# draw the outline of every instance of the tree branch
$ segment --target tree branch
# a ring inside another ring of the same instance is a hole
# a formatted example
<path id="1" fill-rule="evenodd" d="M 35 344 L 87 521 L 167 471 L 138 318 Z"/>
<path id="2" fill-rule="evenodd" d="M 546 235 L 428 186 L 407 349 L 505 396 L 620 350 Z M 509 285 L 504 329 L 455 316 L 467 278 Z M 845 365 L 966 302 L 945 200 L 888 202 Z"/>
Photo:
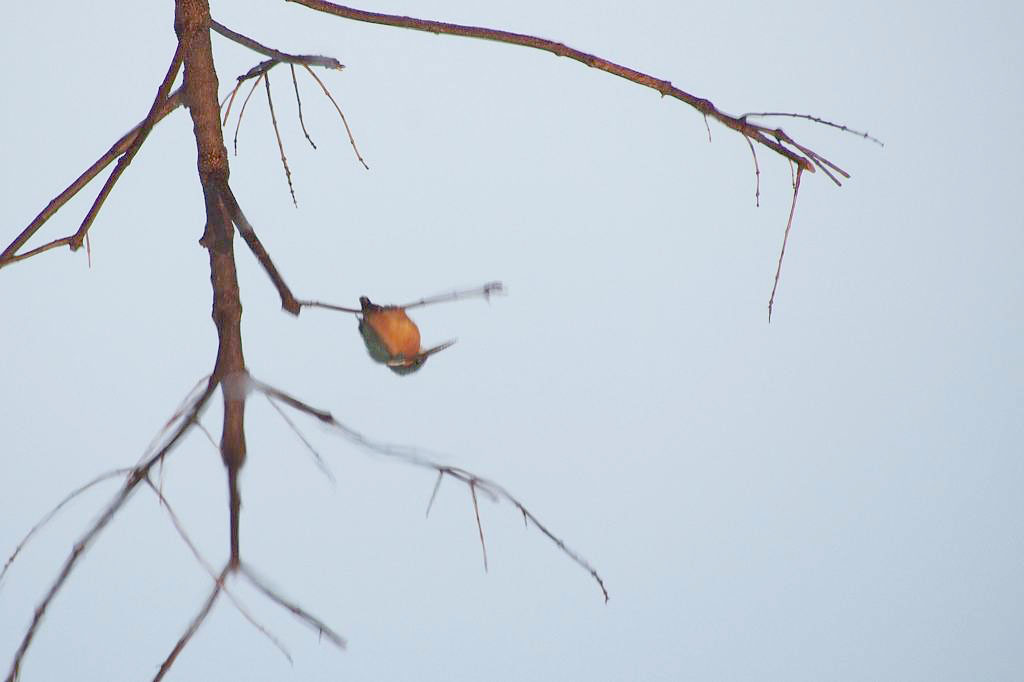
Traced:
<path id="1" fill-rule="evenodd" d="M 165 98 L 153 112 L 118 140 L 98 159 L 45 207 L 0 254 L 0 268 L 59 246 L 70 244 L 74 234 L 59 239 L 25 253 L 16 255 L 18 251 L 45 223 L 51 217 L 115 159 L 124 154 L 134 145 L 146 124 L 150 123 L 149 130 L 183 103 L 183 90 L 179 88 Z"/>
<path id="2" fill-rule="evenodd" d="M 807 171 L 815 172 L 812 160 L 786 147 L 776 139 L 775 130 L 748 122 L 742 117 L 731 116 L 719 110 L 711 101 L 691 94 L 676 87 L 669 81 L 658 78 L 548 39 L 501 30 L 365 11 L 332 3 L 325 0 L 285 0 L 325 13 L 352 20 L 433 33 L 481 39 L 533 48 L 578 61 L 592 68 L 598 69 L 655 90 L 663 96 L 668 96 L 682 101 L 706 116 L 710 116 L 724 125 L 783 156 Z"/>

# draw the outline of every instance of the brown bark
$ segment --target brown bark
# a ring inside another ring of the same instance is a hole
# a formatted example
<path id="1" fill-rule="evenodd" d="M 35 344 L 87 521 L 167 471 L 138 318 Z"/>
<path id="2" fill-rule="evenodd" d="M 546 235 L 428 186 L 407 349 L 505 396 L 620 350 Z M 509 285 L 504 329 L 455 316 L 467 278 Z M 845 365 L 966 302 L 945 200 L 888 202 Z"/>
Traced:
<path id="1" fill-rule="evenodd" d="M 198 172 L 204 195 L 207 221 L 201 243 L 209 252 L 213 298 L 213 318 L 218 334 L 218 352 L 213 376 L 221 381 L 224 398 L 224 421 L 220 449 L 227 470 L 229 490 L 231 564 L 239 563 L 239 516 L 241 503 L 238 487 L 238 475 L 245 459 L 244 411 L 245 407 L 244 393 L 229 389 L 232 376 L 243 376 L 245 371 L 240 324 L 242 311 L 233 248 L 233 225 L 221 195 L 229 176 L 229 166 L 219 118 L 218 81 L 214 65 L 209 31 L 211 23 L 209 5 L 206 0 L 176 0 L 175 30 L 184 49 L 184 95 L 193 122 L 197 149 Z"/>

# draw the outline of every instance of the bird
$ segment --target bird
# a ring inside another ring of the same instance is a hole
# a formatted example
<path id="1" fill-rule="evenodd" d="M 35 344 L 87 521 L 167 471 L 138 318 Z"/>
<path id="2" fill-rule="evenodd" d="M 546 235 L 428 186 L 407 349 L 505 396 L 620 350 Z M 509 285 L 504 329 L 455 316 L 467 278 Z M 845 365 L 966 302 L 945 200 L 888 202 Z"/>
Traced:
<path id="1" fill-rule="evenodd" d="M 368 297 L 362 295 L 359 300 L 361 308 L 358 328 L 371 358 L 376 362 L 384 364 L 397 374 L 406 375 L 418 371 L 423 365 L 428 357 L 449 347 L 455 343 L 454 339 L 425 350 L 421 348 L 420 332 L 417 326 L 406 314 L 405 307 L 395 306 L 384 306 L 372 303 Z"/>

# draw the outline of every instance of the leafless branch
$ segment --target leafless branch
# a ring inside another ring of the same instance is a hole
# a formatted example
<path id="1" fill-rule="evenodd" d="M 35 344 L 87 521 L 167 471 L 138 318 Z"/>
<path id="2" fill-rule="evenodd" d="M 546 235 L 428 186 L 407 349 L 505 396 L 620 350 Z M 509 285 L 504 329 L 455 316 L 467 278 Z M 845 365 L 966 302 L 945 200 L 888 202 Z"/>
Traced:
<path id="1" fill-rule="evenodd" d="M 273 399 L 269 394 L 265 396 L 270 404 L 305 446 L 311 454 L 314 461 L 317 466 L 324 475 L 333 485 L 336 481 L 334 475 L 320 454 L 305 437 L 302 433 L 290 418 Z"/>
<path id="2" fill-rule="evenodd" d="M 440 476 L 448 476 L 467 485 L 473 493 L 482 492 L 495 501 L 503 499 L 513 505 L 570 559 L 589 573 L 599 586 L 606 602 L 609 597 L 602 578 L 593 566 L 536 518 L 523 503 L 497 483 L 480 477 L 460 468 L 441 464 L 423 451 L 413 448 L 373 441 L 335 419 L 330 412 L 315 408 L 272 386 L 251 377 L 251 389 L 261 392 L 297 410 L 313 417 L 337 431 L 347 439 L 369 451 L 437 472 Z"/>
<path id="3" fill-rule="evenodd" d="M 293 659 L 290 653 L 280 640 L 255 618 L 245 607 L 241 602 L 227 587 L 226 582 L 218 575 L 213 567 L 202 555 L 188 534 L 179 518 L 161 490 L 147 477 L 146 482 L 148 486 L 158 498 L 161 506 L 167 513 L 176 531 L 193 555 L 197 562 L 202 566 L 215 582 L 221 582 L 221 588 L 241 615 L 279 650 L 291 664 Z"/>
<path id="4" fill-rule="evenodd" d="M 268 70 L 264 75 L 264 83 L 266 91 L 269 110 L 271 115 L 272 124 L 280 153 L 280 158 L 283 165 L 290 193 L 294 204 L 297 209 L 297 202 L 291 177 L 290 170 L 279 131 L 271 93 Z"/>
<path id="5" fill-rule="evenodd" d="M 347 133 L 352 148 L 358 160 L 367 171 L 369 167 L 361 155 L 359 151 L 350 127 L 342 110 L 326 86 L 312 70 L 308 65 L 303 65 L 318 84 L 336 109 L 341 119 Z"/>
<path id="6" fill-rule="evenodd" d="M 131 163 L 158 119 L 157 114 L 161 105 L 167 97 L 181 67 L 184 57 L 182 47 L 179 43 L 164 79 L 159 87 L 149 113 L 143 123 L 139 133 L 129 147 L 121 157 L 99 193 L 77 232 L 73 235 L 69 244 L 72 250 L 77 250 L 80 246 L 103 204 L 119 178 Z"/>
<path id="7" fill-rule="evenodd" d="M 772 290 L 768 306 L 768 320 L 770 324 L 775 298 L 776 292 L 781 274 L 782 264 L 795 211 L 800 184 L 801 177 L 803 172 L 803 168 L 797 168 L 793 188 L 793 197 L 788 219 L 780 252 Z"/>
<path id="8" fill-rule="evenodd" d="M 277 289 L 281 300 L 282 308 L 294 315 L 299 315 L 301 306 L 283 279 L 241 208 L 229 185 L 225 182 L 218 187 L 219 196 L 224 203 L 230 217 L 244 240 Z"/>
<path id="9" fill-rule="evenodd" d="M 66 582 L 77 563 L 84 553 L 130 497 L 138 485 L 145 480 L 150 469 L 167 455 L 187 432 L 205 406 L 220 381 L 211 378 L 202 394 L 197 397 L 185 417 L 160 448 L 141 464 L 132 469 L 120 491 L 107 506 L 101 515 L 75 544 L 65 561 L 60 572 L 35 610 L 33 618 L 16 652 L 5 682 L 15 682 L 23 659 L 51 602 Z"/>
<path id="10" fill-rule="evenodd" d="M 319 635 L 327 637 L 329 641 L 343 651 L 347 646 L 346 640 L 323 622 L 297 605 L 287 600 L 278 594 L 257 576 L 252 571 L 247 565 L 241 564 L 240 569 L 241 573 L 260 591 L 270 599 L 290 612 L 300 620 L 316 630 Z"/>
<path id="11" fill-rule="evenodd" d="M 252 95 L 266 73 L 260 73 L 243 102 L 236 124 L 233 142 L 234 152 L 236 156 L 238 152 L 237 148 L 238 136 L 244 112 Z M 231 100 L 233 103 L 234 93 L 240 86 L 243 81 L 240 79 L 232 94 Z M 225 114 L 224 120 L 226 121 L 230 111 L 230 102 L 228 110 Z"/>
<path id="12" fill-rule="evenodd" d="M 211 20 L 211 29 L 223 36 L 254 51 L 270 58 L 275 61 L 293 64 L 302 64 L 340 70 L 346 67 L 333 57 L 314 55 L 296 55 L 287 53 L 267 47 L 248 37 L 236 32 L 214 20 Z"/>
<path id="13" fill-rule="evenodd" d="M 844 125 L 835 123 L 812 115 L 796 113 L 778 112 L 749 112 L 742 115 L 740 118 L 755 117 L 787 117 L 805 119 L 815 123 L 835 128 L 841 131 L 847 132 L 870 141 L 884 148 L 884 143 L 866 132 L 855 130 Z"/>
<path id="14" fill-rule="evenodd" d="M 752 153 L 755 170 L 755 205 L 759 208 L 760 182 L 760 173 L 758 161 L 755 148 L 749 138 L 745 138 Z"/>
<path id="15" fill-rule="evenodd" d="M 481 39 L 533 48 L 571 59 L 654 90 L 661 94 L 682 101 L 703 114 L 787 158 L 805 170 L 813 172 L 813 162 L 777 141 L 773 130 L 724 113 L 709 100 L 695 96 L 672 85 L 670 81 L 659 79 L 633 69 L 544 38 L 494 29 L 371 12 L 320 0 L 287 0 L 317 11 L 352 20 L 433 33 Z"/>
<path id="16" fill-rule="evenodd" d="M 119 139 L 98 159 L 45 207 L 0 254 L 0 268 L 60 246 L 69 245 L 75 235 L 69 235 L 22 254 L 17 253 L 25 244 L 52 216 L 110 164 L 113 160 L 126 153 L 136 142 L 143 130 L 148 124 L 147 133 L 156 124 L 182 104 L 182 90 L 179 88 L 165 98 L 157 108 L 155 114 L 151 111 L 147 117 Z"/>
<path id="17" fill-rule="evenodd" d="M 294 90 L 296 97 L 298 116 L 301 128 L 307 140 L 315 151 L 317 148 L 315 143 L 311 138 L 305 125 L 303 115 L 301 98 L 298 87 L 294 64 L 289 64 L 289 68 Z"/>
<path id="18" fill-rule="evenodd" d="M 36 533 L 51 521 L 63 507 L 80 495 L 101 482 L 124 475 L 132 471 L 132 468 L 120 468 L 101 474 L 90 481 L 74 490 L 66 496 L 34 525 L 22 539 L 9 557 L 0 571 L 0 586 L 5 575 L 11 565 L 24 547 Z"/>
<path id="19" fill-rule="evenodd" d="M 232 562 L 229 558 L 216 580 L 210 595 L 191 622 L 161 665 L 160 669 L 154 678 L 154 682 L 160 682 L 173 665 L 176 659 L 205 620 L 223 589 L 226 577 L 233 569 Z"/>
<path id="20" fill-rule="evenodd" d="M 468 487 L 470 491 L 481 547 L 485 572 L 488 572 L 488 563 L 486 546 L 480 517 L 479 508 L 476 492 L 476 480 L 471 480 Z"/>

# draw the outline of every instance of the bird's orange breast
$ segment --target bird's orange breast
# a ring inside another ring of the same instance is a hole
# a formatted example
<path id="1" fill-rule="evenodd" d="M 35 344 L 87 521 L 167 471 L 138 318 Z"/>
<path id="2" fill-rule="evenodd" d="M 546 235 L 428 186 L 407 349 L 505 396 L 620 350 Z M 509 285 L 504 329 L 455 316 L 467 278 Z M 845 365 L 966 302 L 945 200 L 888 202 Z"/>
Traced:
<path id="1" fill-rule="evenodd" d="M 406 314 L 403 309 L 393 308 L 375 311 L 365 316 L 365 321 L 373 329 L 392 357 L 400 355 L 410 359 L 416 356 L 420 351 L 420 333 L 417 326 Z"/>

